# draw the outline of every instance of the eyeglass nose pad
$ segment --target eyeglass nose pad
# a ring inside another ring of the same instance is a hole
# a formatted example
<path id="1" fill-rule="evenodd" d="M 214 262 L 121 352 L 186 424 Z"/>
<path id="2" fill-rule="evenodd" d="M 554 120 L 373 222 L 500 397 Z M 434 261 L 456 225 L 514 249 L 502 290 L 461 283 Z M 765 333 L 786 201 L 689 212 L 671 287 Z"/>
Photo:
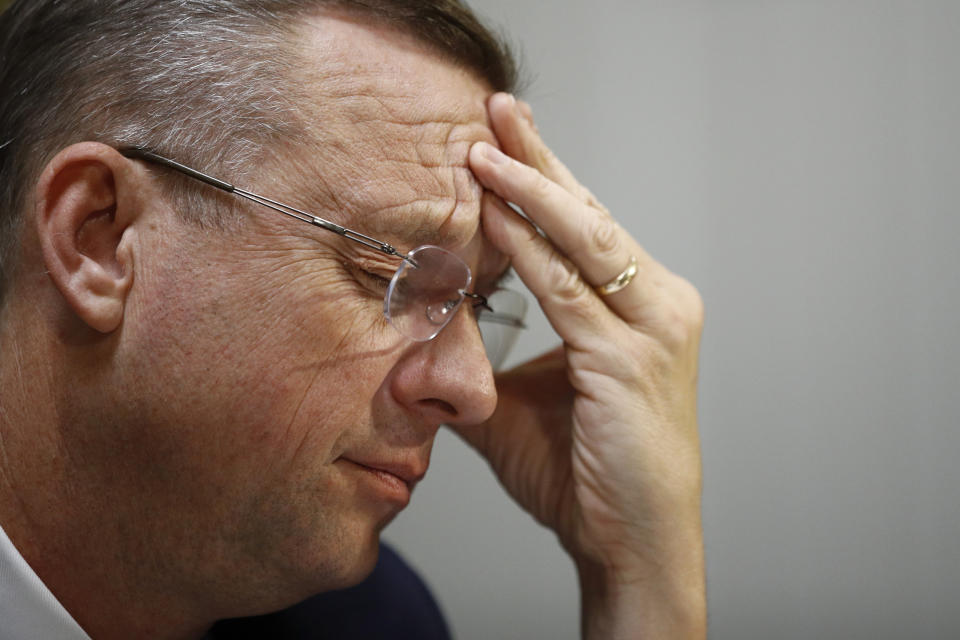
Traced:
<path id="1" fill-rule="evenodd" d="M 425 311 L 426 316 L 430 323 L 436 326 L 443 326 L 447 324 L 459 305 L 460 300 L 448 300 L 446 301 L 432 303 L 426 306 Z"/>

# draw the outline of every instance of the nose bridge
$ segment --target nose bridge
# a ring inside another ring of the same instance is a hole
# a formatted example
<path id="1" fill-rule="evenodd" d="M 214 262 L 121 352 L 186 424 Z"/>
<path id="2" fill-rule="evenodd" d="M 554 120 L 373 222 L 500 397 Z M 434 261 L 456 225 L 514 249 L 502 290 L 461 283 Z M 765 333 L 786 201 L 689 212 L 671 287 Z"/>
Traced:
<path id="1" fill-rule="evenodd" d="M 482 351 L 482 337 L 479 329 L 479 325 L 474 307 L 474 298 L 468 295 L 463 295 L 457 313 L 449 324 L 464 325 L 461 327 L 454 327 L 454 331 L 468 332 L 470 336 L 478 341 Z M 443 329 L 446 330 L 451 327 L 448 326 Z"/>
<path id="2" fill-rule="evenodd" d="M 403 361 L 404 370 L 398 372 L 394 379 L 394 395 L 402 404 L 430 423 L 477 424 L 489 418 L 496 406 L 497 398 L 492 369 L 486 354 L 473 308 L 458 310 L 435 339 L 418 344 Z M 468 303 L 459 306 L 472 307 Z"/>
<path id="3" fill-rule="evenodd" d="M 464 297 L 450 320 L 432 341 L 431 348 L 434 352 L 434 357 L 444 361 L 445 366 L 449 366 L 448 360 L 461 363 L 466 375 L 476 377 L 488 373 L 492 380 L 492 368 L 487 356 L 472 298 Z"/>
<path id="4" fill-rule="evenodd" d="M 436 345 L 443 356 L 453 360 L 445 365 L 455 371 L 451 375 L 462 388 L 463 398 L 469 398 L 462 403 L 465 407 L 461 412 L 464 423 L 473 423 L 485 420 L 493 413 L 497 399 L 492 367 L 486 352 L 475 312 L 470 298 L 466 298 L 455 316 L 444 330 L 435 340 L 442 340 L 444 344 Z"/>

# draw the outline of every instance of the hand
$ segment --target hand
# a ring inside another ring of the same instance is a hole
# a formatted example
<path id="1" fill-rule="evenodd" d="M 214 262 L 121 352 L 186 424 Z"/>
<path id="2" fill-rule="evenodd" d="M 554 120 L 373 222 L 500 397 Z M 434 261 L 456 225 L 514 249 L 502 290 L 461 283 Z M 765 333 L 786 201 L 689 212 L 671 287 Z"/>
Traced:
<path id="1" fill-rule="evenodd" d="M 694 287 L 653 260 L 551 153 L 538 136 L 528 106 L 503 93 L 490 98 L 489 111 L 494 132 L 505 153 L 479 142 L 470 152 L 471 168 L 485 188 L 482 221 L 486 236 L 508 256 L 563 341 L 563 347 L 498 377 L 499 408 L 486 424 L 456 430 L 486 457 L 509 493 L 540 522 L 553 529 L 581 572 L 585 634 L 598 637 L 696 637 L 704 634 L 705 617 L 702 536 L 700 515 L 701 471 L 696 419 L 696 388 L 703 303 Z M 637 258 L 640 272 L 626 288 L 605 297 L 594 290 L 623 271 L 633 256 Z M 546 238 L 503 201 L 514 203 L 546 234 Z"/>

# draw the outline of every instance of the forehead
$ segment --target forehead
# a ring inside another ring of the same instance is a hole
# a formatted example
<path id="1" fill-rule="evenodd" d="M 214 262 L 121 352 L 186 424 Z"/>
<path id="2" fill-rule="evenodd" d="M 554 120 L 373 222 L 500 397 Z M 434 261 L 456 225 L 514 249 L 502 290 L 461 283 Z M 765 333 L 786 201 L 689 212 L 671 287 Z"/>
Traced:
<path id="1" fill-rule="evenodd" d="M 409 37 L 386 28 L 361 24 L 348 18 L 327 15 L 304 23 L 301 35 L 301 54 L 306 64 L 302 74 L 309 145 L 314 149 L 297 163 L 296 175 L 322 193 L 315 194 L 337 220 L 396 243 L 405 250 L 426 241 L 454 246 L 465 244 L 478 233 L 481 189 L 466 164 L 470 145 L 480 140 L 494 142 L 485 106 L 490 89 L 470 72 L 445 61 Z"/>

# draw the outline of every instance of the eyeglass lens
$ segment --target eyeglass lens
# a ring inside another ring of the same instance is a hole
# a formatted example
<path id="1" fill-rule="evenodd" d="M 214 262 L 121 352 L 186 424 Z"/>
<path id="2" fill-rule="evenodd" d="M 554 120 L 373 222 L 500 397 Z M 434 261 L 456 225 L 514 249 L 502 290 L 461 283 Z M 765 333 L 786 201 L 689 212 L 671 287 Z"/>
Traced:
<path id="1" fill-rule="evenodd" d="M 387 292 L 384 303 L 384 312 L 389 320 L 400 333 L 416 341 L 427 341 L 436 336 L 449 322 L 465 298 L 463 293 L 469 286 L 472 277 L 469 268 L 458 256 L 440 247 L 426 245 L 411 251 L 395 273 Z"/>
<path id="2" fill-rule="evenodd" d="M 468 266 L 458 256 L 443 248 L 427 244 L 410 252 L 393 277 L 384 300 L 384 314 L 400 333 L 416 341 L 427 341 L 435 337 L 452 319 L 465 299 L 464 293 L 470 285 L 472 276 Z M 524 326 L 523 321 L 526 309 L 526 300 L 520 293 L 506 289 L 499 289 L 488 298 L 489 308 L 477 307 L 478 321 L 487 355 L 494 369 L 499 369 Z"/>

